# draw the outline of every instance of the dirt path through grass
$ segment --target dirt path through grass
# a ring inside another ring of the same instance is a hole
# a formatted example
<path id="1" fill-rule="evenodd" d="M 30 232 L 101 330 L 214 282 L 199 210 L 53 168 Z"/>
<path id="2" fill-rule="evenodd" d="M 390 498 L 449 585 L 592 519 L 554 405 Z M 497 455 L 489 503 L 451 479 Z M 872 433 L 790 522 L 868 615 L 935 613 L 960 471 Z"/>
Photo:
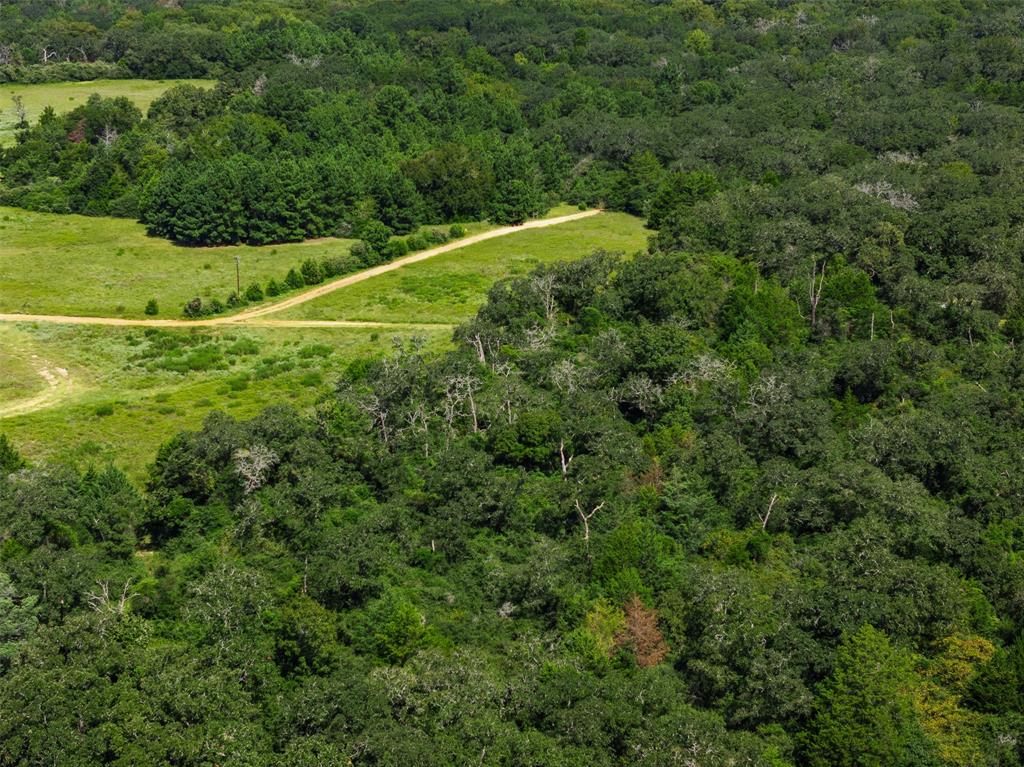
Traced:
<path id="1" fill-rule="evenodd" d="M 171 328 L 243 325 L 294 327 L 328 327 L 435 328 L 439 326 L 415 322 L 407 323 L 314 320 L 274 320 L 262 318 L 315 299 L 334 291 L 426 259 L 490 239 L 528 230 L 561 224 L 596 215 L 602 211 L 594 209 L 548 219 L 532 220 L 520 225 L 497 228 L 426 250 L 311 288 L 291 297 L 230 316 L 196 320 L 146 319 L 130 319 L 109 317 L 0 313 L 0 322 L 40 322 L 66 324 Z"/>
<path id="2" fill-rule="evenodd" d="M 47 387 L 41 393 L 4 404 L 0 404 L 0 419 L 30 413 L 56 404 L 70 396 L 73 389 L 73 382 L 67 369 L 40 363 L 37 372 L 46 381 Z"/>

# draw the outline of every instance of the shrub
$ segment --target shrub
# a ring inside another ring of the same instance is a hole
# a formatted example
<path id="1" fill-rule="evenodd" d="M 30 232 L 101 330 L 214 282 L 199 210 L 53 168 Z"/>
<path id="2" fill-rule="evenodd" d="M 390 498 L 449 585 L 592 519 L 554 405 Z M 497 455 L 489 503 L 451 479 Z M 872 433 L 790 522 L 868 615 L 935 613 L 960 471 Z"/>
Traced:
<path id="1" fill-rule="evenodd" d="M 350 254 L 357 264 L 363 267 L 375 265 L 378 261 L 377 254 L 368 245 L 364 240 L 353 244 L 350 251 Z"/>
<path id="2" fill-rule="evenodd" d="M 301 265 L 301 274 L 306 285 L 313 285 L 321 283 L 324 278 L 323 272 L 320 265 L 316 260 L 310 259 L 306 259 Z"/>
<path id="3" fill-rule="evenodd" d="M 344 274 L 346 267 L 345 260 L 339 257 L 327 257 L 321 260 L 321 269 L 325 279 L 332 278 Z"/>
<path id="4" fill-rule="evenodd" d="M 274 297 L 280 295 L 283 291 L 281 286 L 275 279 L 271 278 L 268 282 L 266 288 L 265 295 L 269 297 Z"/>
<path id="5" fill-rule="evenodd" d="M 253 283 L 245 289 L 244 297 L 247 302 L 258 302 L 263 300 L 264 296 L 263 290 L 261 288 L 258 283 Z"/>
<path id="6" fill-rule="evenodd" d="M 333 352 L 332 346 L 324 344 L 311 344 L 303 347 L 298 351 L 299 356 L 305 359 L 310 359 L 316 357 L 329 357 Z"/>
<path id="7" fill-rule="evenodd" d="M 427 240 L 421 235 L 415 234 L 409 236 L 406 240 L 407 247 L 411 251 L 416 251 L 426 249 L 428 245 Z"/>
<path id="8" fill-rule="evenodd" d="M 360 237 L 370 249 L 379 252 L 386 246 L 392 234 L 392 230 L 387 226 L 381 222 L 376 220 L 372 220 L 362 225 L 360 233 Z"/>
<path id="9" fill-rule="evenodd" d="M 285 286 L 289 289 L 296 289 L 304 287 L 305 283 L 303 276 L 293 268 L 289 270 L 284 282 Z"/>
<path id="10" fill-rule="evenodd" d="M 95 408 L 95 415 L 101 417 L 106 417 L 112 415 L 114 411 L 114 408 L 112 404 L 103 404 Z"/>
<path id="11" fill-rule="evenodd" d="M 184 316 L 191 318 L 196 318 L 201 317 L 204 313 L 204 308 L 202 300 L 200 297 L 195 297 L 185 304 L 184 311 Z"/>
<path id="12" fill-rule="evenodd" d="M 226 348 L 225 352 L 229 355 L 233 356 L 242 355 L 253 355 L 259 353 L 259 347 L 257 343 L 250 339 L 244 338 L 236 341 Z"/>
<path id="13" fill-rule="evenodd" d="M 147 316 L 154 316 L 158 314 L 159 310 L 157 301 L 155 298 L 151 298 L 147 303 L 144 311 Z"/>
<path id="14" fill-rule="evenodd" d="M 448 234 L 451 239 L 457 239 L 465 236 L 467 232 L 465 227 L 460 224 L 452 224 L 449 230 Z"/>
<path id="15" fill-rule="evenodd" d="M 236 292 L 232 292 L 228 297 L 226 301 L 226 306 L 229 308 L 237 308 L 244 305 L 244 301 Z"/>
<path id="16" fill-rule="evenodd" d="M 25 463 L 23 459 L 5 435 L 0 434 L 0 471 L 5 474 L 14 472 L 23 467 Z"/>
<path id="17" fill-rule="evenodd" d="M 219 299 L 213 298 L 208 307 L 208 313 L 212 314 L 216 314 L 221 313 L 226 309 L 224 305 Z"/>
<path id="18" fill-rule="evenodd" d="M 407 254 L 409 250 L 408 246 L 403 239 L 397 239 L 390 241 L 384 249 L 383 254 L 386 260 L 393 260 Z"/>

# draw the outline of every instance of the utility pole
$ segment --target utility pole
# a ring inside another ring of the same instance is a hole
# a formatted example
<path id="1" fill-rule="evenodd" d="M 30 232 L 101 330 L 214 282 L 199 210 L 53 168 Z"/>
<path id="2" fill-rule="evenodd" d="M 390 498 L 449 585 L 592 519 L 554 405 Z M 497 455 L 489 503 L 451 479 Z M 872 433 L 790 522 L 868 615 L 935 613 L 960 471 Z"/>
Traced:
<path id="1" fill-rule="evenodd" d="M 240 281 L 240 255 L 236 254 L 235 258 L 236 270 L 236 295 L 239 299 L 241 298 Z"/>

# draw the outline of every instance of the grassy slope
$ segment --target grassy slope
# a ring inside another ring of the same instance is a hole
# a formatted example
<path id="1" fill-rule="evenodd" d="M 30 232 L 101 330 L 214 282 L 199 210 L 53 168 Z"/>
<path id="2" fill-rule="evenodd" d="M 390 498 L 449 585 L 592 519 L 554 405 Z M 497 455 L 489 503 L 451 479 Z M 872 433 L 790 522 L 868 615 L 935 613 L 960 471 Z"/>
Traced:
<path id="1" fill-rule="evenodd" d="M 640 219 L 618 213 L 605 213 L 598 216 L 549 228 L 521 232 L 459 249 L 343 289 L 273 316 L 280 319 L 359 320 L 396 322 L 405 321 L 452 323 L 471 317 L 484 301 L 489 288 L 499 278 L 528 271 L 538 263 L 579 257 L 600 249 L 634 252 L 644 247 L 649 233 Z"/>
<path id="2" fill-rule="evenodd" d="M 142 318 L 148 298 L 157 298 L 161 318 L 180 319 L 185 302 L 196 296 L 224 299 L 235 289 L 235 255 L 240 256 L 242 289 L 255 280 L 263 286 L 272 277 L 281 282 L 290 268 L 299 266 L 304 259 L 347 255 L 354 240 L 331 238 L 268 246 L 231 246 L 207 248 L 186 248 L 146 235 L 143 225 L 124 219 L 39 213 L 0 206 L 0 312 Z M 475 234 L 493 227 L 487 222 L 465 222 L 467 234 Z"/>
<path id="3" fill-rule="evenodd" d="M 309 257 L 319 258 L 329 255 L 348 255 L 351 240 L 331 239 L 263 247 L 235 246 L 212 248 L 184 248 L 146 235 L 144 226 L 124 219 L 36 213 L 0 206 L 0 311 L 46 314 L 141 317 L 148 298 L 157 298 L 163 317 L 179 318 L 185 302 L 195 296 L 224 298 L 235 289 L 235 255 L 241 256 L 242 288 L 255 280 L 264 285 L 271 276 L 281 281 L 289 269 Z"/>
<path id="4" fill-rule="evenodd" d="M 145 113 L 152 102 L 167 89 L 181 83 L 212 87 L 215 82 L 206 80 L 99 80 L 83 82 L 70 82 L 35 84 L 0 84 L 0 147 L 15 143 L 17 119 L 12 99 L 13 95 L 21 95 L 26 109 L 28 122 L 34 123 L 46 106 L 51 106 L 59 113 L 65 113 L 85 103 L 90 95 L 97 93 L 105 97 L 128 97 Z"/>
<path id="5" fill-rule="evenodd" d="M 257 352 L 243 355 L 223 355 L 220 363 L 205 370 L 194 370 L 182 373 L 152 368 L 137 357 L 165 340 L 193 335 L 189 330 L 174 330 L 155 337 L 144 330 L 81 326 L 0 324 L 0 348 L 17 351 L 19 356 L 66 368 L 74 384 L 71 397 L 58 405 L 24 415 L 0 419 L 0 432 L 8 435 L 23 453 L 33 458 L 60 458 L 85 463 L 113 462 L 139 481 L 159 446 L 180 430 L 197 427 L 208 413 L 217 409 L 241 418 L 252 416 L 267 405 L 289 403 L 301 409 L 310 406 L 331 386 L 349 360 L 390 351 L 393 337 L 408 338 L 414 334 L 366 329 L 209 329 L 198 333 L 204 342 L 216 344 L 222 352 L 239 341 L 255 343 Z M 449 342 L 450 328 L 427 334 L 428 348 L 440 348 Z M 20 396 L 45 388 L 41 378 L 32 392 L 23 391 Z M 6 397 L 0 388 L 0 402 Z"/>

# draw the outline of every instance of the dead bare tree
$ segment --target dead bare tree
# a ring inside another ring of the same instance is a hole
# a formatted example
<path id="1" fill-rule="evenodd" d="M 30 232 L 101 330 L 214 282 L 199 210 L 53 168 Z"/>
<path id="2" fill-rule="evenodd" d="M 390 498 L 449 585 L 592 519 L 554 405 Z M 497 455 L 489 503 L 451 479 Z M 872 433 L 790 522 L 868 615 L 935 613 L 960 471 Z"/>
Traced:
<path id="1" fill-rule="evenodd" d="M 764 423 L 776 408 L 792 399 L 792 391 L 788 383 L 774 375 L 762 374 L 757 380 L 750 385 L 745 403 L 747 405 L 749 417 L 759 423 Z"/>
<path id="2" fill-rule="evenodd" d="M 86 601 L 91 609 L 102 616 L 98 629 L 101 636 L 106 633 L 108 626 L 108 619 L 125 615 L 129 609 L 131 601 L 138 593 L 132 589 L 133 579 L 129 578 L 123 583 L 120 594 L 112 595 L 110 582 L 105 580 L 96 582 L 98 589 L 87 594 Z"/>
<path id="3" fill-rule="evenodd" d="M 236 450 L 232 456 L 235 463 L 235 473 L 243 479 L 243 493 L 247 495 L 257 490 L 265 483 L 265 473 L 279 461 L 278 455 L 273 450 L 262 445 L 257 444 L 250 447 Z"/>
<path id="4" fill-rule="evenodd" d="M 736 367 L 734 363 L 711 354 L 703 354 L 692 361 L 686 369 L 672 375 L 667 382 L 669 386 L 681 383 L 691 390 L 695 390 L 701 383 L 711 383 L 715 385 L 724 385 L 730 381 Z"/>
<path id="5" fill-rule="evenodd" d="M 294 65 L 311 69 L 316 69 L 322 64 L 322 56 L 318 55 L 310 57 L 301 57 L 293 52 L 289 52 L 285 57 L 288 61 Z"/>
<path id="6" fill-rule="evenodd" d="M 101 140 L 105 147 L 109 147 L 115 143 L 119 137 L 117 129 L 109 125 L 106 125 L 101 136 Z"/>
<path id="7" fill-rule="evenodd" d="M 564 394 L 574 394 L 583 388 L 584 380 L 583 369 L 570 359 L 563 359 L 552 366 L 549 376 L 553 386 Z"/>
<path id="8" fill-rule="evenodd" d="M 817 260 L 812 261 L 812 269 L 809 286 L 809 293 L 811 317 L 810 319 L 812 331 L 816 326 L 817 308 L 818 308 L 825 279 L 825 263 L 823 262 L 819 273 Z"/>
<path id="9" fill-rule="evenodd" d="M 646 417 L 650 417 L 653 413 L 655 408 L 661 401 L 663 394 L 662 388 L 645 375 L 630 375 L 620 388 L 619 393 L 619 400 L 632 405 Z"/>
<path id="10" fill-rule="evenodd" d="M 560 439 L 559 450 L 561 470 L 563 481 L 567 481 L 569 469 L 576 455 L 572 454 L 566 455 L 566 449 L 565 438 Z"/>
<path id="11" fill-rule="evenodd" d="M 390 411 L 385 401 L 375 392 L 371 392 L 358 400 L 357 406 L 370 417 L 384 444 L 389 447 L 391 443 L 391 430 L 389 422 Z"/>
<path id="12" fill-rule="evenodd" d="M 576 511 L 583 524 L 584 530 L 584 539 L 585 547 L 589 553 L 590 528 L 589 523 L 592 518 L 606 505 L 604 501 L 594 507 L 588 512 L 584 512 L 578 498 L 574 500 Z"/>
<path id="13" fill-rule="evenodd" d="M 442 415 L 446 425 L 446 449 L 450 444 L 451 438 L 454 434 L 455 424 L 458 418 L 463 414 L 462 406 L 467 404 L 474 434 L 479 431 L 479 424 L 476 404 L 474 394 L 480 387 L 481 383 L 479 379 L 474 376 L 466 374 L 456 374 L 448 377 L 445 381 L 445 397 L 442 403 Z"/>
<path id="14" fill-rule="evenodd" d="M 761 528 L 763 532 L 765 530 L 773 509 L 776 503 L 779 499 L 778 493 L 773 493 L 768 506 L 764 514 L 758 513 L 757 516 L 761 523 Z"/>
<path id="15" fill-rule="evenodd" d="M 556 316 L 557 311 L 557 307 L 554 295 L 554 291 L 556 279 L 554 274 L 548 273 L 535 275 L 531 280 L 530 284 L 539 296 L 544 310 L 545 318 L 549 324 L 553 322 Z"/>
<path id="16" fill-rule="evenodd" d="M 538 325 L 525 330 L 525 339 L 527 347 L 532 350 L 541 350 L 547 347 L 554 338 L 555 334 L 555 329 L 550 325 L 542 326 Z"/>
<path id="17" fill-rule="evenodd" d="M 505 413 L 508 425 L 512 425 L 515 420 L 513 408 L 519 389 L 519 371 L 508 361 L 498 363 L 492 366 L 492 371 L 501 381 L 500 400 L 501 410 Z"/>
<path id="18" fill-rule="evenodd" d="M 482 364 L 486 364 L 486 356 L 482 339 L 480 334 L 477 333 L 469 338 L 469 342 L 477 352 L 478 361 Z"/>
<path id="19" fill-rule="evenodd" d="M 419 432 L 423 437 L 423 442 L 424 456 L 429 457 L 429 422 L 424 402 L 419 402 L 414 406 L 403 414 L 403 420 L 406 425 L 404 430 L 410 432 L 415 433 Z"/>
<path id="20" fill-rule="evenodd" d="M 0 65 L 8 65 L 15 64 L 16 50 L 14 43 L 6 43 L 4 44 L 0 44 Z"/>
<path id="21" fill-rule="evenodd" d="M 58 52 L 54 49 L 52 49 L 48 46 L 43 46 L 41 50 L 41 56 L 43 64 L 47 64 L 58 56 Z"/>

